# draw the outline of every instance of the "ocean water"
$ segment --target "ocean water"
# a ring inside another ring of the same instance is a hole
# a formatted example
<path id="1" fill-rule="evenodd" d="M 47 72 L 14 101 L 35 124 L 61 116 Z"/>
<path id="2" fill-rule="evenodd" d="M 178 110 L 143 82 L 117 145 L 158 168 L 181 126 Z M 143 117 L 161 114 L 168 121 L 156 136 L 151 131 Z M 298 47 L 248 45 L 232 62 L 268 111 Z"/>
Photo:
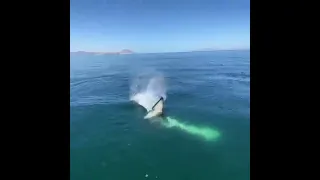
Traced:
<path id="1" fill-rule="evenodd" d="M 250 51 L 214 51 L 212 52 L 201 52 L 149 54 L 113 55 L 100 55 L 70 54 L 70 180 L 121 180 L 144 179 L 183 180 L 250 180 Z M 130 100 L 130 90 L 134 81 L 142 74 L 159 74 L 165 79 L 166 87 L 165 115 L 175 119 L 181 123 L 201 127 L 206 127 L 212 129 L 220 135 L 213 140 L 208 140 L 177 127 L 169 128 L 158 123 L 143 118 L 146 114 L 146 110 Z"/>

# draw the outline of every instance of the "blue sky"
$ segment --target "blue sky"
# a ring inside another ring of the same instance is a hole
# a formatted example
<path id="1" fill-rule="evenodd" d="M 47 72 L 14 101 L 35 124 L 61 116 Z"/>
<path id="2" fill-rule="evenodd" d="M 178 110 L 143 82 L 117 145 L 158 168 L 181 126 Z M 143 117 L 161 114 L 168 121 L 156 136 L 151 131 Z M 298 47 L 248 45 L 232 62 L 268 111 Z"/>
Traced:
<path id="1" fill-rule="evenodd" d="M 207 48 L 218 49 L 250 49 L 250 0 L 148 0 L 70 0 L 70 51 L 77 51 L 81 50 L 88 51 L 118 51 L 122 49 L 130 49 L 136 52 L 146 53 L 151 52 L 177 52 L 195 50 Z"/>

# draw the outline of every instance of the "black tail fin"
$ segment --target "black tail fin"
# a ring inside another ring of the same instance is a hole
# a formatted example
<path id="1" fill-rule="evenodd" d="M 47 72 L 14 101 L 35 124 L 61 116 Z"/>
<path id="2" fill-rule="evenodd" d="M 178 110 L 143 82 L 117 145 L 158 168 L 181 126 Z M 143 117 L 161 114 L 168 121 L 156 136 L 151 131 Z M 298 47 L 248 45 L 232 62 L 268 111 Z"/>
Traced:
<path id="1" fill-rule="evenodd" d="M 164 100 L 162 96 L 154 105 L 152 108 L 153 110 L 158 104 L 159 103 L 162 101 L 163 104 L 163 100 Z"/>

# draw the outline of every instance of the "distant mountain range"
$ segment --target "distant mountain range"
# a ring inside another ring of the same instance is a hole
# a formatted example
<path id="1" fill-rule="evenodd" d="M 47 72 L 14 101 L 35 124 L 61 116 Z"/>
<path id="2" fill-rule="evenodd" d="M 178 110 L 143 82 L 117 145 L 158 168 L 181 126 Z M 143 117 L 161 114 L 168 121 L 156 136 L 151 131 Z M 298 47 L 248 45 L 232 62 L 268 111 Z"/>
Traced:
<path id="1" fill-rule="evenodd" d="M 102 55 L 109 55 L 107 54 L 114 55 L 128 54 L 132 54 L 136 53 L 131 50 L 127 49 L 124 49 L 118 52 L 95 52 L 87 51 L 83 51 L 69 52 L 72 54 L 85 54 Z M 188 51 L 182 51 L 185 52 L 202 52 L 219 51 L 234 51 L 251 50 L 249 49 L 233 49 L 227 50 L 212 48 L 202 48 L 204 49 L 200 49 Z"/>
<path id="2" fill-rule="evenodd" d="M 78 54 L 133 54 L 134 52 L 128 49 L 124 49 L 118 52 L 97 52 L 81 51 L 71 52 L 71 53 L 75 54 L 73 53 Z"/>

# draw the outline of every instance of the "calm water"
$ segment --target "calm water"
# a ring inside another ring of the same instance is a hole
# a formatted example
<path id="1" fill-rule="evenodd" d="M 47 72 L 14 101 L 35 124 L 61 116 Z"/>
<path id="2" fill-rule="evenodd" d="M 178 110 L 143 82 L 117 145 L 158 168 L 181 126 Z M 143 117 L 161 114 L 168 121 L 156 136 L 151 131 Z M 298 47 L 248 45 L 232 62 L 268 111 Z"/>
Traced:
<path id="1" fill-rule="evenodd" d="M 250 179 L 250 51 L 218 51 L 214 52 L 172 53 L 160 54 L 106 55 L 71 55 L 70 93 L 70 140 L 71 180 L 121 180 L 144 179 L 183 180 L 246 180 Z M 222 134 L 216 141 L 208 141 L 175 128 L 165 128 L 142 118 L 146 113 L 144 109 L 129 101 L 130 82 L 134 76 L 142 72 L 156 71 L 164 73 L 168 86 L 166 105 L 166 114 L 184 122 L 195 125 L 213 127 Z"/>

